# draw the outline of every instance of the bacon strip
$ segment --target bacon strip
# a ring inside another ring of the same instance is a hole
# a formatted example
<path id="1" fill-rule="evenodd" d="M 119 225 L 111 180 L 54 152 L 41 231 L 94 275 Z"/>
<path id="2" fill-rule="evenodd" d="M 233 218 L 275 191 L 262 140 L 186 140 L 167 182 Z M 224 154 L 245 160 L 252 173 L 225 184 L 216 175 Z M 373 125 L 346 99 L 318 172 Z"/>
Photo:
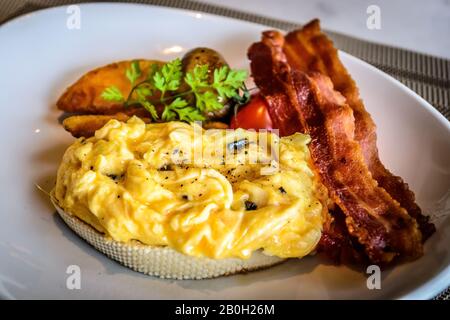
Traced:
<path id="1" fill-rule="evenodd" d="M 414 194 L 403 180 L 389 171 L 380 160 L 376 143 L 376 126 L 370 115 L 366 110 L 360 97 L 358 89 L 354 81 L 338 57 L 338 52 L 329 38 L 320 30 L 320 22 L 316 18 L 301 29 L 293 31 L 286 35 L 283 49 L 290 67 L 307 73 L 318 72 L 330 77 L 335 89 L 345 97 L 353 113 L 355 120 L 355 139 L 360 144 L 366 165 L 379 186 L 385 189 L 412 217 L 416 219 L 422 233 L 424 242 L 435 230 L 435 226 L 429 222 L 429 217 L 423 215 L 420 207 L 416 204 Z"/>
<path id="2" fill-rule="evenodd" d="M 423 254 L 422 237 L 416 221 L 382 188 L 377 186 L 377 182 L 372 177 L 365 163 L 360 145 L 354 138 L 355 130 L 353 112 L 342 95 L 333 89 L 333 85 L 329 78 L 317 73 L 309 75 L 290 68 L 283 52 L 284 37 L 276 31 L 263 32 L 263 40 L 252 45 L 247 53 L 251 63 L 252 74 L 256 84 L 268 102 L 270 113 L 273 108 L 279 113 L 284 109 L 290 109 L 282 112 L 296 117 L 289 122 L 296 123 L 299 130 L 308 133 L 311 137 L 310 149 L 313 162 L 332 198 L 346 216 L 345 220 L 349 234 L 357 239 L 364 249 L 371 262 L 384 264 L 392 261 L 395 257 L 416 258 Z"/>
<path id="3" fill-rule="evenodd" d="M 317 252 L 323 253 L 334 262 L 338 264 L 340 263 L 353 264 L 368 264 L 368 259 L 363 247 L 359 244 L 357 240 L 349 234 L 345 220 L 345 215 L 337 206 L 329 212 L 330 217 L 325 221 L 322 233 L 322 236 L 317 247 Z"/>

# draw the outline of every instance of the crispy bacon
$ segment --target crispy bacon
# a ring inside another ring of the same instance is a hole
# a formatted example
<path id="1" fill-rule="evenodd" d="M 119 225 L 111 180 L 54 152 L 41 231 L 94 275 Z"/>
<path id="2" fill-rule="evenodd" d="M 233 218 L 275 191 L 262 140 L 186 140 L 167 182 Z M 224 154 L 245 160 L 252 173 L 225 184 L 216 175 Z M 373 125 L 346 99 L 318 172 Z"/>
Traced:
<path id="1" fill-rule="evenodd" d="M 291 69 L 283 52 L 284 37 L 276 31 L 263 32 L 262 41 L 254 44 L 250 47 L 248 54 L 251 64 L 252 74 L 256 84 L 266 99 L 270 109 L 276 109 L 277 114 L 290 114 L 289 124 L 297 125 L 297 130 L 308 133 L 312 139 L 310 145 L 311 157 L 324 185 L 328 188 L 332 199 L 346 216 L 345 221 L 349 234 L 360 243 L 371 262 L 378 263 L 389 263 L 397 256 L 408 258 L 416 258 L 422 255 L 423 250 L 421 233 L 415 220 L 373 179 L 365 163 L 361 146 L 355 139 L 355 124 L 352 110 L 347 103 L 345 97 L 333 89 L 333 85 L 329 78 L 318 73 L 307 74 L 300 71 Z M 280 122 L 284 132 L 290 132 L 288 125 Z"/>
<path id="2" fill-rule="evenodd" d="M 422 233 L 424 242 L 435 230 L 435 226 L 429 222 L 429 217 L 423 215 L 420 207 L 416 204 L 414 194 L 400 177 L 393 175 L 383 164 L 380 160 L 376 143 L 376 126 L 370 115 L 366 110 L 360 97 L 358 89 L 354 81 L 338 57 L 338 52 L 329 38 L 321 31 L 320 22 L 316 18 L 301 29 L 290 32 L 286 35 L 283 49 L 290 67 L 307 73 L 316 72 L 329 76 L 333 83 L 334 89 L 341 93 L 346 99 L 348 104 L 353 111 L 355 122 L 355 139 L 360 144 L 366 164 L 374 179 L 378 182 L 379 186 L 385 189 L 412 217 L 416 219 Z"/>
<path id="3" fill-rule="evenodd" d="M 279 134 L 282 136 L 290 135 L 301 130 L 301 123 L 296 115 L 296 111 L 292 108 L 286 108 L 289 103 L 287 96 L 284 93 L 284 88 L 278 80 L 265 77 L 264 84 L 269 87 L 270 87 L 273 93 L 272 95 L 266 95 L 265 98 L 270 106 L 268 111 L 273 123 L 274 127 L 279 129 Z M 258 66 L 260 75 L 269 75 L 273 72 L 273 68 L 271 64 L 262 64 Z M 275 58 L 281 61 L 285 58 L 284 54 L 280 51 L 280 55 Z M 260 49 L 255 49 L 253 54 L 258 54 Z M 255 44 L 255 46 L 263 46 L 262 42 L 261 44 Z"/>
<path id="4" fill-rule="evenodd" d="M 363 248 L 354 237 L 349 234 L 345 221 L 345 214 L 341 211 L 339 207 L 336 207 L 329 212 L 330 218 L 326 219 L 321 238 L 317 247 L 317 251 L 320 253 L 324 253 L 326 257 L 330 258 L 333 262 L 338 264 L 342 263 L 349 264 L 367 264 L 368 260 Z"/>

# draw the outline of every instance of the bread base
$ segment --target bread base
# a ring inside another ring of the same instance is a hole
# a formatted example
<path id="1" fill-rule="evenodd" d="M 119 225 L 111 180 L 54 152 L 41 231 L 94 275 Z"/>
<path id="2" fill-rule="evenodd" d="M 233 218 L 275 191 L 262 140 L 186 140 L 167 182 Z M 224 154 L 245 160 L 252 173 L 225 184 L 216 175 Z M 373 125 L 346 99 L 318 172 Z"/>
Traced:
<path id="1" fill-rule="evenodd" d="M 266 255 L 260 251 L 254 252 L 248 260 L 234 258 L 222 259 L 199 258 L 186 255 L 179 252 L 166 246 L 155 246 L 145 245 L 138 241 L 131 241 L 127 243 L 116 241 L 99 232 L 88 224 L 76 217 L 65 212 L 57 203 L 56 199 L 51 196 L 52 202 L 60 216 L 71 229 L 95 248 L 109 257 L 134 270 L 149 275 L 169 279 L 203 279 L 212 278 L 257 270 L 269 267 L 283 262 L 285 259 L 273 256 Z"/>

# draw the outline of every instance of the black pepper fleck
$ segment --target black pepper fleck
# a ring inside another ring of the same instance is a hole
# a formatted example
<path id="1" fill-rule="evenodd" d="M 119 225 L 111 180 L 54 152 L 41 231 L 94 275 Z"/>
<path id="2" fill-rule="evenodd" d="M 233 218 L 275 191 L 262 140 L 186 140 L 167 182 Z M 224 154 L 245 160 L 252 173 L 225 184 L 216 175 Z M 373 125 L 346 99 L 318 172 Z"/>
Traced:
<path id="1" fill-rule="evenodd" d="M 257 205 L 253 202 L 249 201 L 245 201 L 245 206 L 247 211 L 257 210 L 255 209 L 257 209 Z"/>
<path id="2" fill-rule="evenodd" d="M 157 169 L 159 171 L 168 171 L 172 170 L 172 166 L 170 164 L 166 164 Z"/>
<path id="3" fill-rule="evenodd" d="M 117 180 L 118 176 L 114 174 L 107 174 L 108 177 L 113 180 Z"/>

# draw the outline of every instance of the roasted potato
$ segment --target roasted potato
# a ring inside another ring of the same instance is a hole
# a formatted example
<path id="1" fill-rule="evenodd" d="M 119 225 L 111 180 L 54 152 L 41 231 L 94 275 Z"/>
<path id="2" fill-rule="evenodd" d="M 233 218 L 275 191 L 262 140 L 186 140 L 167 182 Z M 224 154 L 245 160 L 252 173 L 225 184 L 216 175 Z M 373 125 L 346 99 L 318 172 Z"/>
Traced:
<path id="1" fill-rule="evenodd" d="M 138 59 L 113 63 L 93 70 L 84 75 L 67 89 L 57 102 L 57 106 L 60 110 L 78 114 L 66 118 L 63 122 L 63 127 L 75 137 L 88 137 L 92 136 L 111 119 L 116 119 L 120 121 L 126 121 L 133 116 L 138 116 L 148 123 L 151 119 L 150 115 L 145 108 L 134 106 L 125 107 L 123 102 L 114 102 L 103 99 L 100 94 L 108 87 L 115 86 L 120 90 L 123 96 L 127 97 L 131 89 L 131 84 L 126 75 L 126 70 L 131 67 L 132 61 L 138 61 L 142 74 L 137 82 L 144 80 L 147 76 L 152 64 L 163 65 L 163 61 Z M 221 55 L 214 50 L 207 48 L 197 48 L 186 53 L 182 60 L 183 72 L 193 71 L 196 65 L 208 64 L 210 71 L 210 81 L 213 81 L 213 70 L 227 64 Z M 227 115 L 230 107 L 205 115 L 208 120 L 222 118 Z M 205 129 L 216 128 L 228 128 L 225 123 L 213 121 L 207 121 L 203 124 Z M 162 113 L 161 106 L 156 106 L 158 112 Z M 179 91 L 190 89 L 181 87 Z"/>
<path id="2" fill-rule="evenodd" d="M 222 122 L 216 121 L 206 121 L 202 123 L 202 124 L 203 129 L 207 130 L 210 129 L 227 129 L 229 128 L 228 124 Z"/>
<path id="3" fill-rule="evenodd" d="M 204 47 L 200 47 L 192 50 L 188 52 L 183 56 L 182 61 L 183 70 L 185 73 L 190 72 L 194 70 L 195 66 L 207 64 L 209 69 L 209 82 L 212 83 L 213 81 L 213 70 L 228 65 L 224 58 L 216 51 L 212 49 Z M 211 120 L 224 118 L 230 111 L 230 107 L 225 103 L 228 101 L 221 101 L 225 106 L 220 110 L 219 110 L 205 114 L 206 118 Z M 180 89 L 180 91 L 185 91 L 189 89 L 187 85 L 183 85 Z M 194 99 L 191 97 L 187 99 Z"/>
<path id="4" fill-rule="evenodd" d="M 122 93 L 125 98 L 131 90 L 131 85 L 126 76 L 126 69 L 130 67 L 132 60 L 113 63 L 103 67 L 98 68 L 87 73 L 67 89 L 64 94 L 60 97 L 56 104 L 59 109 L 64 111 L 71 112 L 94 114 L 113 114 L 119 112 L 124 111 L 123 103 L 119 102 L 113 102 L 104 100 L 101 95 L 104 89 L 110 86 L 116 86 Z M 139 59 L 139 65 L 143 75 L 136 81 L 141 81 L 146 77 L 151 65 L 155 63 L 159 65 L 164 63 L 156 60 L 145 60 Z"/>
<path id="5" fill-rule="evenodd" d="M 83 137 L 87 138 L 93 136 L 95 133 L 95 131 L 103 127 L 109 120 L 114 119 L 121 121 L 126 121 L 132 117 L 132 114 L 127 114 L 120 112 L 120 113 L 109 115 L 77 115 L 71 116 L 63 120 L 63 125 L 64 129 L 71 133 L 75 138 Z M 226 129 L 229 127 L 226 123 L 215 121 L 207 121 L 202 123 L 204 130 L 211 129 Z M 147 117 L 140 117 L 144 122 L 149 123 L 151 122 L 151 119 Z"/>
<path id="6" fill-rule="evenodd" d="M 182 61 L 183 71 L 186 72 L 192 71 L 198 65 L 202 65 L 207 64 L 210 70 L 215 70 L 213 69 L 219 68 L 223 66 L 227 66 L 227 64 L 223 57 L 216 51 L 212 49 L 204 47 L 199 47 L 189 51 L 183 56 Z M 209 79 L 212 81 L 212 72 Z"/>
<path id="7" fill-rule="evenodd" d="M 82 137 L 90 137 L 94 135 L 96 130 L 102 128 L 109 120 L 114 119 L 121 121 L 127 121 L 131 116 L 124 113 L 116 113 L 118 114 L 106 115 L 79 115 L 73 116 L 66 118 L 63 122 L 63 127 L 75 137 L 77 138 Z M 151 122 L 150 118 L 140 118 L 147 123 Z"/>

